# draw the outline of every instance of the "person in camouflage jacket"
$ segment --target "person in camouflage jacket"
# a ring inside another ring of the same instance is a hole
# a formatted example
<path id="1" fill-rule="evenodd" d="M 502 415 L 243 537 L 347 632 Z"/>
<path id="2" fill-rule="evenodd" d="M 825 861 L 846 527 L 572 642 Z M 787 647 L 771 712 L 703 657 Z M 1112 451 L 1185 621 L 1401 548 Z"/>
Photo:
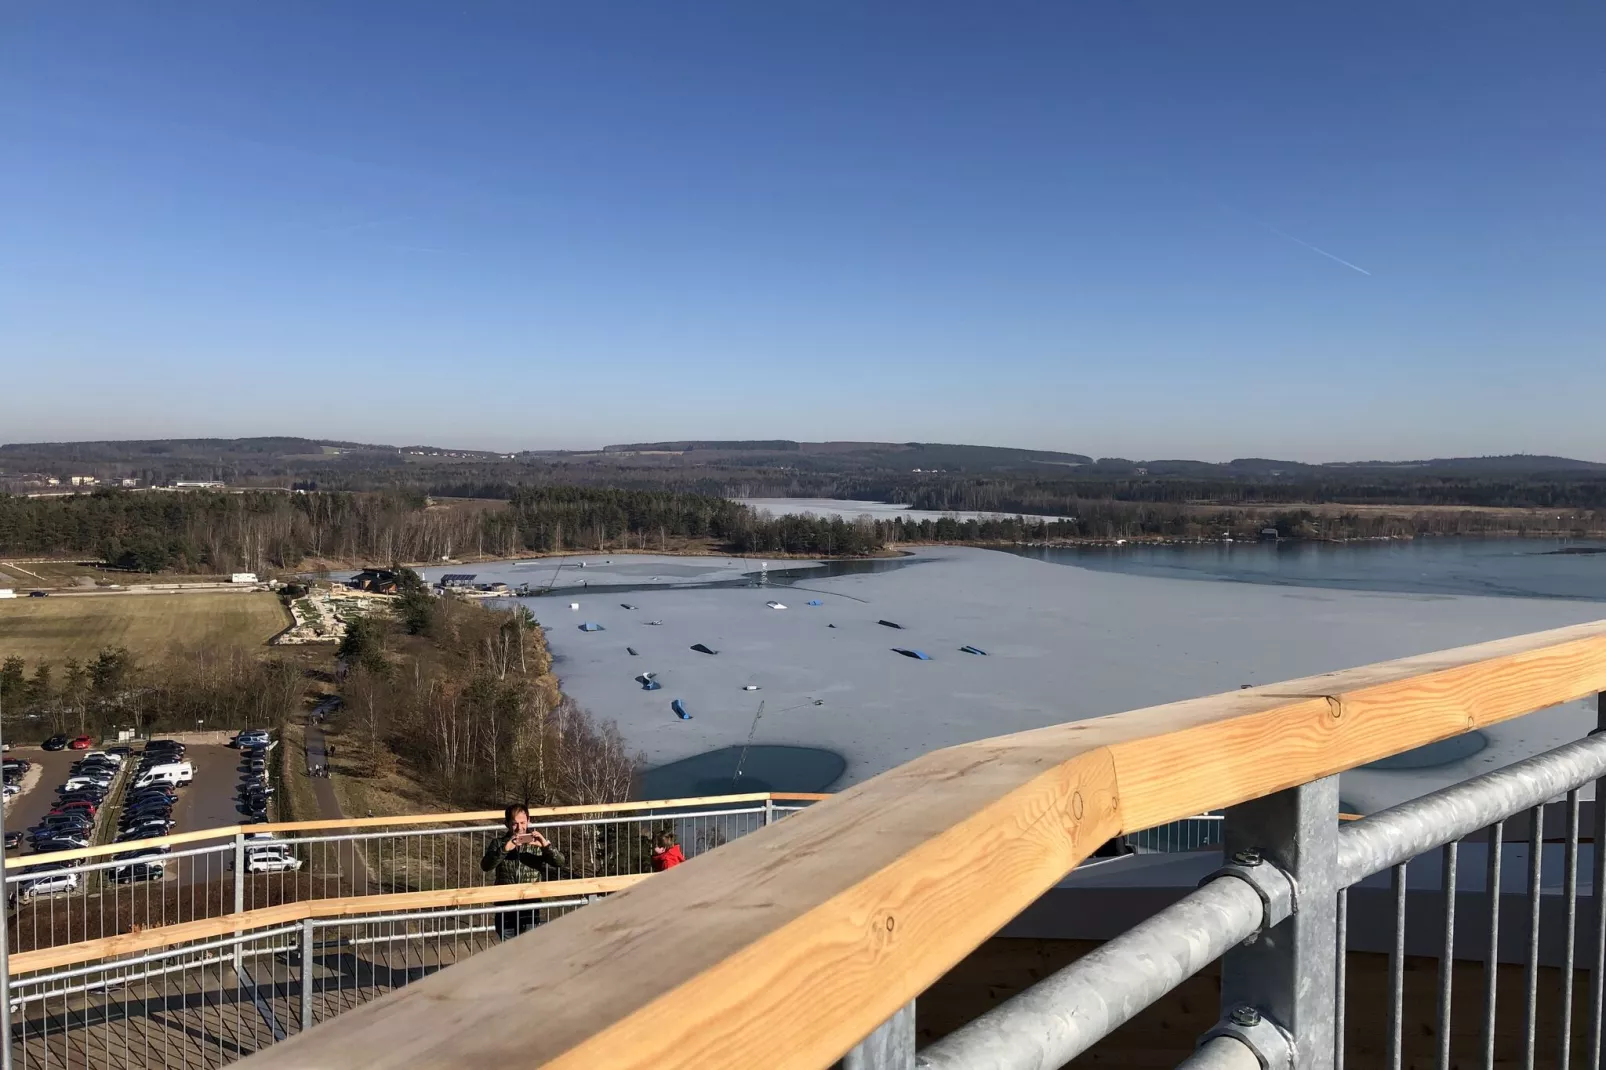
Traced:
<path id="1" fill-rule="evenodd" d="M 506 835 L 493 838 L 482 859 L 482 872 L 495 872 L 494 883 L 500 885 L 521 884 L 550 878 L 566 864 L 563 855 L 538 831 L 530 828 L 527 808 L 520 803 L 507 806 L 505 813 Z M 508 939 L 521 934 L 540 923 L 539 909 L 521 909 L 500 912 L 497 916 L 497 928 L 501 938 Z"/>

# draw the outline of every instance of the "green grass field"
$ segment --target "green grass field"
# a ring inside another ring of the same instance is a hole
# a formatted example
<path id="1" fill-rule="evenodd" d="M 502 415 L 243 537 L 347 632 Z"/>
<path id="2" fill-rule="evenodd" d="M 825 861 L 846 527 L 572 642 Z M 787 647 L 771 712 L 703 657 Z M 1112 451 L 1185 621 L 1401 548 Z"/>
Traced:
<path id="1" fill-rule="evenodd" d="M 276 596 L 268 593 L 203 592 L 199 593 L 70 596 L 0 600 L 0 658 L 21 655 L 31 667 L 42 659 L 58 666 L 67 658 L 91 659 L 103 648 L 121 646 L 140 656 L 159 655 L 177 647 L 212 646 L 259 647 L 290 623 Z"/>

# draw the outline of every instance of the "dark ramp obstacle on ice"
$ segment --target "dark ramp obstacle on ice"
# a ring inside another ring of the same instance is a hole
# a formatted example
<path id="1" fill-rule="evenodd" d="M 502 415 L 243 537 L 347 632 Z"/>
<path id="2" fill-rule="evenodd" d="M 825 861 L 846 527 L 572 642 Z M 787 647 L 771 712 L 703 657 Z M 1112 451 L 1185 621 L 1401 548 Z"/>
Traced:
<path id="1" fill-rule="evenodd" d="M 927 654 L 922 651 L 916 649 L 900 648 L 890 648 L 895 652 L 910 658 L 927 661 L 932 660 Z"/>
<path id="2" fill-rule="evenodd" d="M 883 626 L 895 629 L 902 630 L 902 625 L 885 619 L 880 619 L 877 623 Z"/>
<path id="3" fill-rule="evenodd" d="M 690 649 L 699 652 L 710 655 L 717 655 L 718 651 L 711 648 L 701 643 L 691 645 Z"/>
<path id="4" fill-rule="evenodd" d="M 987 652 L 979 648 L 972 645 L 966 645 L 959 648 L 962 652 L 982 656 L 987 656 Z"/>
<path id="5" fill-rule="evenodd" d="M 687 710 L 682 700 L 677 698 L 671 701 L 671 706 L 672 710 L 680 720 L 688 720 L 693 717 Z"/>
<path id="6" fill-rule="evenodd" d="M 605 630 L 601 624 L 593 622 L 585 622 L 578 626 L 580 631 L 587 632 L 599 632 Z"/>
<path id="7" fill-rule="evenodd" d="M 630 656 L 638 656 L 638 652 L 635 648 L 627 646 L 626 648 L 627 652 Z"/>

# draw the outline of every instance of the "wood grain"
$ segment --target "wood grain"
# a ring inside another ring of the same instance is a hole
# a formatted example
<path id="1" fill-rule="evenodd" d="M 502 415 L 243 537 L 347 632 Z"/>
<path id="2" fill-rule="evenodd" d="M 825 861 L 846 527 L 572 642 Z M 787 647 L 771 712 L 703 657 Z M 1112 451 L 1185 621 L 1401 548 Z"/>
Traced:
<path id="1" fill-rule="evenodd" d="M 1213 810 L 1606 688 L 1606 621 L 991 739 L 930 753 L 517 941 L 494 949 L 245 1061 L 248 1070 L 300 1067 L 384 1067 L 388 1070 L 483 1065 L 560 1070 L 778 1067 L 819 1070 L 964 957 L 1110 836 Z"/>
<path id="2" fill-rule="evenodd" d="M 305 900 L 189 922 L 151 928 L 50 948 L 11 955 L 9 962 L 12 976 L 66 965 L 97 960 L 295 923 L 308 918 L 327 919 L 427 909 L 550 900 L 619 892 L 647 878 L 651 873 L 607 877 L 548 881 L 520 884 Z"/>

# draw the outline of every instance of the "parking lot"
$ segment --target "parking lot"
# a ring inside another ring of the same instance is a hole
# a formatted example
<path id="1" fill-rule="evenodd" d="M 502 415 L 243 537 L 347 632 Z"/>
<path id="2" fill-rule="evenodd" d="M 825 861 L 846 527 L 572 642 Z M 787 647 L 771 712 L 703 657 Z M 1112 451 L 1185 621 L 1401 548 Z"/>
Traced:
<path id="1" fill-rule="evenodd" d="M 195 777 L 193 783 L 179 789 L 179 799 L 173 811 L 175 833 L 240 824 L 244 816 L 236 810 L 236 797 L 240 776 L 236 768 L 240 759 L 239 751 L 225 746 L 195 744 L 188 747 L 184 758 L 195 766 Z"/>
<path id="2" fill-rule="evenodd" d="M 36 747 L 14 747 L 5 757 L 26 759 L 42 769 L 42 774 L 33 788 L 15 799 L 4 815 L 5 830 L 25 829 L 38 824 L 55 805 L 57 789 L 67 778 L 70 766 L 84 752 L 67 750 L 57 751 L 46 751 Z M 8 852 L 8 857 L 14 857 L 27 851 L 23 849 Z"/>
<path id="3" fill-rule="evenodd" d="M 240 754 L 237 750 L 218 744 L 190 744 L 184 758 L 195 766 L 195 781 L 179 789 L 179 797 L 172 813 L 174 833 L 232 826 L 244 821 L 246 816 L 237 809 Z M 6 756 L 30 760 L 42 772 L 32 788 L 14 799 L 5 814 L 4 826 L 7 830 L 24 829 L 37 825 L 56 803 L 57 789 L 70 775 L 70 767 L 83 751 L 45 751 L 38 747 L 16 747 Z M 107 805 L 121 806 L 121 797 L 107 799 Z M 7 853 L 11 858 L 28 851 L 25 847 Z"/>

